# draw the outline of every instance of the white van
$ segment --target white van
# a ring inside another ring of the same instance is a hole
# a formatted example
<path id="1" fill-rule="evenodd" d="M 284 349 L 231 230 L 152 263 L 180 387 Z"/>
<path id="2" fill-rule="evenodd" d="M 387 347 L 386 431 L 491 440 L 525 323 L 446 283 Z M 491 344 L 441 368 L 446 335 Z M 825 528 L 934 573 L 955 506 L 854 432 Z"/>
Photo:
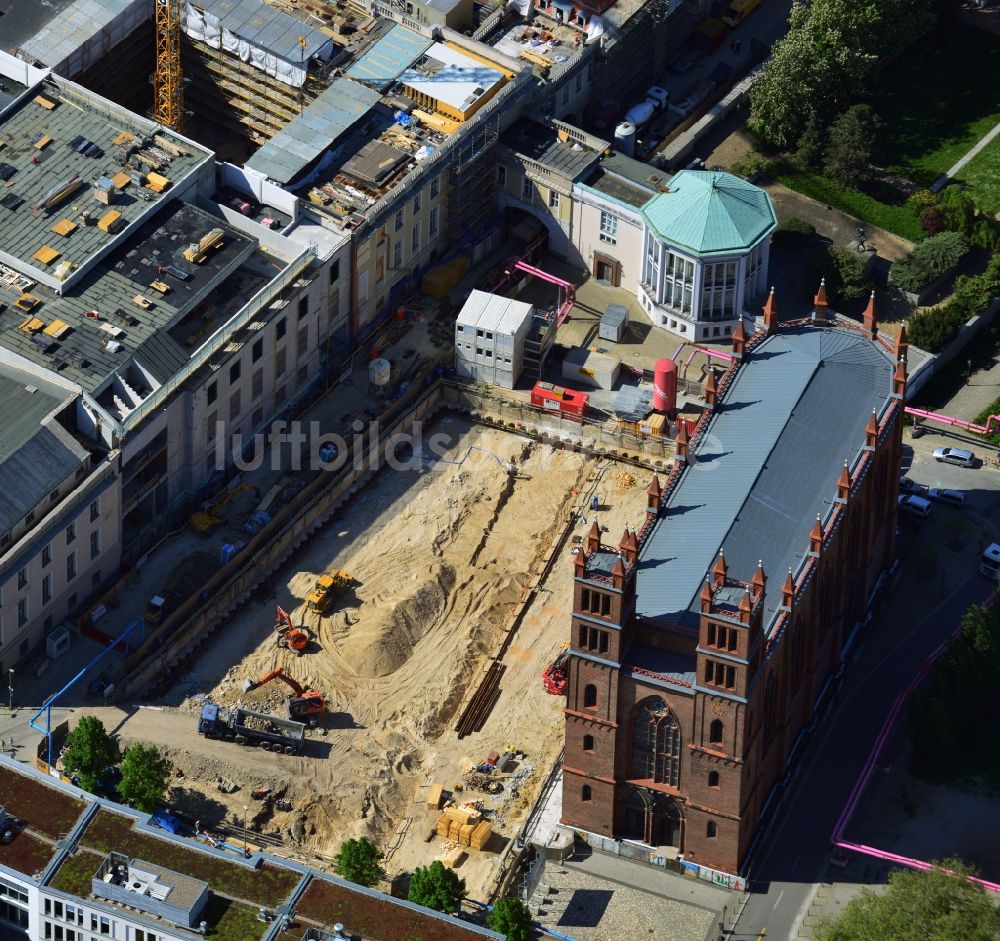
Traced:
<path id="1" fill-rule="evenodd" d="M 931 505 L 928 500 L 918 496 L 912 495 L 900 495 L 898 498 L 898 508 L 901 512 L 905 512 L 923 518 L 929 517 L 931 510 Z"/>

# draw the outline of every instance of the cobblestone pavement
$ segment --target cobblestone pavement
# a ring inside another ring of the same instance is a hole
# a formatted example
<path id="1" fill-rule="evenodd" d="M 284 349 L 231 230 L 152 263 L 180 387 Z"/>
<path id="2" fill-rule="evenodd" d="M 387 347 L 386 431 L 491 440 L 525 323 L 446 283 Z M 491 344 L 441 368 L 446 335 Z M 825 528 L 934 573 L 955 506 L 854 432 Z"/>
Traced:
<path id="1" fill-rule="evenodd" d="M 542 881 L 549 886 L 549 893 L 542 901 L 536 920 L 542 925 L 555 930 L 578 941 L 639 941 L 644 938 L 659 941 L 703 941 L 711 923 L 719 917 L 717 913 L 702 907 L 666 898 L 599 878 L 572 868 L 549 863 Z"/>

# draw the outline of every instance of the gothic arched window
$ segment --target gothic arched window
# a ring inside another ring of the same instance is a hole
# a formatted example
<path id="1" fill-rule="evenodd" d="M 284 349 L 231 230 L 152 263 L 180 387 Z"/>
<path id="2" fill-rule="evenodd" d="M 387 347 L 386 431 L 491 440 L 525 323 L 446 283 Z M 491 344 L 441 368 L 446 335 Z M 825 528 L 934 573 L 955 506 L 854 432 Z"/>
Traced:
<path id="1" fill-rule="evenodd" d="M 638 778 L 649 779 L 675 787 L 679 786 L 680 746 L 680 731 L 677 723 L 663 699 L 653 697 L 642 702 L 635 711 L 632 722 L 632 775 Z"/>

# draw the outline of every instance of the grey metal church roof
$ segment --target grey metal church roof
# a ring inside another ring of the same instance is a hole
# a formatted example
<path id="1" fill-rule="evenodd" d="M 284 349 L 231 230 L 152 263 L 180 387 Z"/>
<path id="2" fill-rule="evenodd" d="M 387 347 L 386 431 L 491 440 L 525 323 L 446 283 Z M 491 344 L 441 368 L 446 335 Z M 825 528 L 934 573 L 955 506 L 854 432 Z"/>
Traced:
<path id="1" fill-rule="evenodd" d="M 765 340 L 745 361 L 693 453 L 694 460 L 671 495 L 666 509 L 639 553 L 636 611 L 641 617 L 697 628 L 700 588 L 720 549 L 724 549 L 730 576 L 749 581 L 760 559 L 769 577 L 764 624 L 770 622 L 780 598 L 780 586 L 789 567 L 797 567 L 817 513 L 824 513 L 836 492 L 836 482 L 845 460 L 851 461 L 864 444 L 865 427 L 875 407 L 880 413 L 891 391 L 892 363 L 889 354 L 856 332 L 808 327 L 784 331 Z"/>

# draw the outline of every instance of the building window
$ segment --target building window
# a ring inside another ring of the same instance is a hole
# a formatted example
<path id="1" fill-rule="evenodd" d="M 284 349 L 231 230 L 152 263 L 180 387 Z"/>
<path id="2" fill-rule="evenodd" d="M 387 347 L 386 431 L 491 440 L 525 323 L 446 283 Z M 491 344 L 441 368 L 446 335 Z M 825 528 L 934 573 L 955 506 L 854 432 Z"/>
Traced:
<path id="1" fill-rule="evenodd" d="M 97 558 L 100 553 L 100 531 L 96 531 L 90 534 L 90 556 L 92 560 Z"/>
<path id="2" fill-rule="evenodd" d="M 300 321 L 308 315 L 309 311 L 309 298 L 307 294 L 300 297 L 298 304 L 298 318 Z"/>
<path id="3" fill-rule="evenodd" d="M 411 248 L 412 256 L 416 256 L 420 249 L 420 227 L 419 222 L 414 225 L 411 235 Z"/>
<path id="4" fill-rule="evenodd" d="M 207 404 L 210 405 L 216 401 L 217 395 L 217 384 L 214 380 L 206 386 Z"/>
<path id="5" fill-rule="evenodd" d="M 395 216 L 394 227 L 394 231 L 398 232 L 403 228 L 404 222 L 404 210 L 400 209 Z"/>
<path id="6" fill-rule="evenodd" d="M 588 734 L 583 736 L 583 750 L 591 753 L 594 749 L 594 740 L 593 736 Z"/>
<path id="7" fill-rule="evenodd" d="M 300 387 L 305 383 L 308 378 L 309 369 L 308 364 L 302 364 L 297 371 L 297 381 Z"/>
<path id="8" fill-rule="evenodd" d="M 66 528 L 65 532 L 65 536 L 66 544 L 69 545 L 75 540 L 76 531 L 75 530 L 75 522 L 69 524 Z"/>
<path id="9" fill-rule="evenodd" d="M 393 268 L 401 268 L 403 264 L 402 240 L 396 240 L 393 246 Z"/>
<path id="10" fill-rule="evenodd" d="M 429 213 L 429 221 L 428 226 L 429 238 L 433 238 L 438 232 L 439 206 L 433 206 Z"/>
<path id="11" fill-rule="evenodd" d="M 229 372 L 229 380 L 231 384 L 238 382 L 241 375 L 241 360 L 236 360 L 231 366 Z"/>
<path id="12" fill-rule="evenodd" d="M 229 406 L 229 415 L 230 421 L 234 421 L 239 416 L 241 409 L 241 389 L 236 389 L 231 396 Z"/>
<path id="13" fill-rule="evenodd" d="M 597 708 L 597 687 L 593 684 L 587 684 L 584 689 L 583 706 L 586 708 Z"/>
<path id="14" fill-rule="evenodd" d="M 338 259 L 331 264 L 330 271 L 330 284 L 334 283 L 339 279 L 340 273 L 340 260 Z"/>
<path id="15" fill-rule="evenodd" d="M 413 215 L 416 216 L 418 215 L 421 209 L 421 194 L 417 193 L 414 197 L 413 202 Z"/>
<path id="16" fill-rule="evenodd" d="M 560 196 L 559 191 L 549 190 L 548 203 L 549 208 L 558 209 L 560 205 Z"/>
<path id="17" fill-rule="evenodd" d="M 66 563 L 66 576 L 67 582 L 71 581 L 75 578 L 77 573 L 76 566 L 76 553 L 72 552 L 67 556 Z"/>
<path id="18" fill-rule="evenodd" d="M 43 567 L 49 565 L 51 562 L 51 545 L 47 545 L 42 549 L 41 559 L 41 563 Z"/>
<path id="19" fill-rule="evenodd" d="M 735 688 L 735 679 L 736 675 L 734 666 L 711 660 L 706 660 L 705 665 L 705 683 L 731 690 Z"/>
<path id="20" fill-rule="evenodd" d="M 275 333 L 276 342 L 279 341 L 285 337 L 287 325 L 284 317 L 276 322 Z"/>
<path id="21" fill-rule="evenodd" d="M 262 427 L 263 422 L 263 408 L 258 408 L 253 413 L 251 419 L 251 426 L 254 431 Z"/>
<path id="22" fill-rule="evenodd" d="M 438 197 L 439 193 L 439 176 L 436 176 L 430 180 L 430 198 L 433 199 Z"/>
<path id="23" fill-rule="evenodd" d="M 90 503 L 90 522 L 92 523 L 97 521 L 100 515 L 100 510 L 99 497 Z"/>
<path id="24" fill-rule="evenodd" d="M 275 359 L 275 374 L 277 378 L 284 374 L 286 367 L 286 350 L 284 347 L 276 352 Z"/>
<path id="25" fill-rule="evenodd" d="M 27 623 L 29 618 L 28 613 L 28 598 L 21 598 L 18 602 L 17 612 L 18 622 L 18 627 L 23 628 Z"/>
<path id="26" fill-rule="evenodd" d="M 522 185 L 521 192 L 522 200 L 529 203 L 533 202 L 533 185 L 531 180 L 526 175 L 522 180 Z"/>
<path id="27" fill-rule="evenodd" d="M 590 785 L 583 785 L 581 791 L 581 800 L 585 802 L 590 802 L 592 799 L 592 789 Z"/>
<path id="28" fill-rule="evenodd" d="M 29 921 L 29 914 L 28 895 L 24 890 L 15 884 L 4 879 L 0 879 L 0 923 L 8 924 L 27 932 Z M 18 937 L 27 937 L 27 934 L 16 933 Z"/>
<path id="29" fill-rule="evenodd" d="M 253 343 L 251 355 L 252 361 L 254 364 L 261 359 L 263 354 L 263 338 L 259 338 Z"/>
<path id="30" fill-rule="evenodd" d="M 738 640 L 738 635 L 736 629 L 713 623 L 709 623 L 707 629 L 707 644 L 718 649 L 725 650 L 732 652 L 737 650 Z"/>
<path id="31" fill-rule="evenodd" d="M 677 787 L 679 783 L 680 751 L 680 732 L 676 721 L 663 700 L 657 696 L 643 702 L 635 712 L 632 723 L 632 764 L 631 773 L 635 777 Z"/>
<path id="32" fill-rule="evenodd" d="M 505 189 L 507 181 L 507 171 L 506 167 L 502 166 L 498 166 L 498 184 L 501 189 Z"/>
<path id="33" fill-rule="evenodd" d="M 711 771 L 708 775 L 708 786 L 714 788 L 719 788 L 720 776 L 718 771 Z"/>
<path id="34" fill-rule="evenodd" d="M 722 743 L 724 734 L 724 726 L 721 720 L 716 719 L 711 722 L 710 727 L 709 742 L 712 744 L 718 744 Z"/>
<path id="35" fill-rule="evenodd" d="M 617 244 L 618 228 L 618 217 L 602 209 L 601 213 L 599 231 L 599 239 L 604 242 L 611 244 Z"/>
<path id="36" fill-rule="evenodd" d="M 263 387 L 263 370 L 261 369 L 256 371 L 252 378 L 252 400 L 256 400 L 262 393 Z"/>
<path id="37" fill-rule="evenodd" d="M 599 653 L 606 653 L 609 648 L 609 637 L 608 632 L 585 625 L 580 625 L 580 648 Z"/>
<path id="38" fill-rule="evenodd" d="M 22 589 L 27 586 L 28 581 L 27 568 L 23 566 L 18 572 L 17 582 L 18 590 Z"/>
<path id="39" fill-rule="evenodd" d="M 48 603 L 52 600 L 51 581 L 51 575 L 45 575 L 42 580 L 42 601 L 43 605 Z"/>
<path id="40" fill-rule="evenodd" d="M 611 616 L 611 599 L 610 595 L 595 590 L 587 589 L 583 589 L 581 597 L 581 610 L 587 613 L 596 614 L 607 617 Z"/>
<path id="41" fill-rule="evenodd" d="M 713 821 L 708 821 L 706 828 L 706 837 L 710 839 L 716 838 L 717 834 L 717 824 Z"/>

